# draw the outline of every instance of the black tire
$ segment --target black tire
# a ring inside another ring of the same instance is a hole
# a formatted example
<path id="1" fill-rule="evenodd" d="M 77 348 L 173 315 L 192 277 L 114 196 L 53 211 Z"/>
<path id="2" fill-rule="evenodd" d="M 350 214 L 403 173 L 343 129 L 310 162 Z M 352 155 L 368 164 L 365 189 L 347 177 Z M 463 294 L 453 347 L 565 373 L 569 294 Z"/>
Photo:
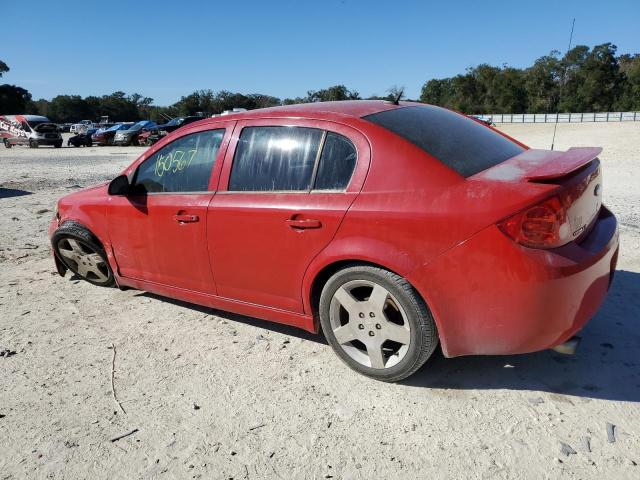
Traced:
<path id="1" fill-rule="evenodd" d="M 81 225 L 73 222 L 67 222 L 58 228 L 54 233 L 51 240 L 53 249 L 58 259 L 70 270 L 84 280 L 98 286 L 110 287 L 114 285 L 115 281 L 113 273 L 109 265 L 106 254 L 103 247 L 91 232 Z M 81 274 L 78 268 L 78 264 L 60 251 L 65 249 L 70 239 L 80 246 L 84 253 L 95 253 L 99 255 L 103 264 L 100 265 L 100 272 L 104 276 L 104 280 L 100 279 L 95 273 Z"/>
<path id="2" fill-rule="evenodd" d="M 54 144 L 54 148 L 60 148 L 62 147 L 62 143 L 64 142 L 60 141 Z"/>
<path id="3" fill-rule="evenodd" d="M 37 141 L 33 139 L 29 139 L 29 141 L 28 143 L 30 148 L 38 148 L 38 146 L 39 146 Z"/>
<path id="4" fill-rule="evenodd" d="M 4 143 L 5 148 L 9 149 L 13 146 L 12 145 L 9 140 L 5 138 L 3 143 Z"/>
<path id="5" fill-rule="evenodd" d="M 396 382 L 408 377 L 421 368 L 435 350 L 438 344 L 438 335 L 436 326 L 428 307 L 413 287 L 403 278 L 396 274 L 382 268 L 362 265 L 353 265 L 337 272 L 324 284 L 319 303 L 319 317 L 325 337 L 340 359 L 355 371 L 375 379 L 387 382 Z M 333 330 L 330 318 L 330 309 L 334 295 L 338 289 L 349 282 L 354 281 L 372 282 L 385 288 L 401 306 L 405 313 L 408 322 L 410 342 L 403 357 L 395 365 L 385 368 L 373 368 L 360 363 L 350 356 L 336 339 Z"/>

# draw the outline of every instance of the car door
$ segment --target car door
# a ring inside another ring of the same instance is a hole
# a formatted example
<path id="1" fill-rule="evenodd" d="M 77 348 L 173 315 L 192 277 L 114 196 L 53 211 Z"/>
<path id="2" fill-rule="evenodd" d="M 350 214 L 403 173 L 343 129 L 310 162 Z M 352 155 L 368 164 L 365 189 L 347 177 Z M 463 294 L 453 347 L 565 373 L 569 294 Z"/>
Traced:
<path id="1" fill-rule="evenodd" d="M 225 159 L 220 190 L 214 198 L 208 211 L 208 243 L 219 295 L 230 299 L 303 313 L 302 280 L 308 264 L 333 238 L 343 217 L 360 190 L 369 165 L 370 149 L 367 139 L 355 129 L 337 123 L 309 120 L 270 119 L 238 121 Z"/>
<path id="2" fill-rule="evenodd" d="M 162 147 L 153 149 L 151 154 L 130 172 L 132 194 L 125 196 L 110 196 L 107 212 L 109 233 L 119 272 L 122 276 L 202 293 L 215 294 L 215 286 L 210 266 L 206 240 L 207 209 L 213 195 L 219 176 L 220 166 L 232 127 L 232 122 L 205 129 L 191 129 Z"/>

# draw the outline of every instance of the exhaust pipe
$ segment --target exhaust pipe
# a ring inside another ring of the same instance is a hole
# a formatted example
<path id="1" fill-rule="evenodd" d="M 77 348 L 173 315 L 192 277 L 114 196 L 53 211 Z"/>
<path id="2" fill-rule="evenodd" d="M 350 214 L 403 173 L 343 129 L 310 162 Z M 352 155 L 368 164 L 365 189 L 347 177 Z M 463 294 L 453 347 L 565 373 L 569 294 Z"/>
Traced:
<path id="1" fill-rule="evenodd" d="M 558 353 L 569 355 L 573 355 L 576 351 L 581 340 L 581 337 L 577 336 L 573 336 L 567 341 L 552 348 L 552 350 Z"/>

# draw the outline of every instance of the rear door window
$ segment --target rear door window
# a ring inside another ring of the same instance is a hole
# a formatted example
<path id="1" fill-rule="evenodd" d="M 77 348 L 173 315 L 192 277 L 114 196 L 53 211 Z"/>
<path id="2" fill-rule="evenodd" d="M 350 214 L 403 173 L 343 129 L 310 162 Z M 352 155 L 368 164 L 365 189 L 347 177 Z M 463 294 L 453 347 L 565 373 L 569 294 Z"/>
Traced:
<path id="1" fill-rule="evenodd" d="M 344 190 L 347 186 L 352 176 L 356 164 L 357 156 L 356 149 L 352 142 L 344 136 L 330 132 L 328 132 L 325 139 L 319 165 L 314 187 L 315 190 Z"/>
<path id="2" fill-rule="evenodd" d="M 365 119 L 387 129 L 412 143 L 465 177 L 470 176 L 487 169 L 523 152 L 524 148 L 489 128 L 465 116 L 440 107 L 425 105 L 392 109 L 363 117 Z"/>
<path id="3" fill-rule="evenodd" d="M 242 130 L 236 149 L 228 187 L 228 191 L 252 191 L 256 192 L 273 191 L 310 191 L 314 170 L 323 134 L 322 130 L 312 128 L 280 126 L 262 126 L 260 127 L 246 127 Z"/>

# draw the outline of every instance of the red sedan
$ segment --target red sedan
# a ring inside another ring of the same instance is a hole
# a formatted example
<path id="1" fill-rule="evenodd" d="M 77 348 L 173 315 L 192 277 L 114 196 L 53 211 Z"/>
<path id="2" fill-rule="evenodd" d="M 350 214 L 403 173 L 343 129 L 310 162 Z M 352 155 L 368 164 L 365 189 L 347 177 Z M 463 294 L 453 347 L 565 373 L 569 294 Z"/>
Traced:
<path id="1" fill-rule="evenodd" d="M 618 230 L 615 217 L 602 203 L 602 174 L 598 148 L 572 148 L 565 152 L 532 149 L 473 119 L 439 107 L 405 102 L 356 101 L 306 104 L 251 111 L 196 122 L 165 137 L 109 183 L 62 197 L 49 230 L 57 269 L 63 276 L 67 269 L 95 285 L 131 287 L 203 305 L 288 324 L 316 333 L 321 329 L 338 356 L 354 370 L 381 380 L 394 381 L 407 377 L 422 366 L 440 343 L 444 355 L 515 354 L 555 347 L 572 349 L 574 335 L 596 313 L 610 286 L 617 260 Z"/>

